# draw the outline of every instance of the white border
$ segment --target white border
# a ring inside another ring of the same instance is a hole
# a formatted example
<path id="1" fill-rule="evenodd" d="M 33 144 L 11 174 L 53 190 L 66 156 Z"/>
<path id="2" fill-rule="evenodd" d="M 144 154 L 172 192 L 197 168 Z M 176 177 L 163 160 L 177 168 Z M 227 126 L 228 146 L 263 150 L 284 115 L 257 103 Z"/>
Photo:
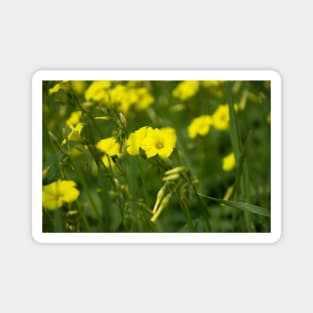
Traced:
<path id="1" fill-rule="evenodd" d="M 40 243 L 273 243 L 279 241 L 281 234 L 281 154 L 282 148 L 281 125 L 281 77 L 275 70 L 40 70 L 33 75 L 32 82 L 32 235 L 34 240 Z M 42 84 L 43 80 L 271 80 L 271 86 L 271 233 L 42 233 Z"/>

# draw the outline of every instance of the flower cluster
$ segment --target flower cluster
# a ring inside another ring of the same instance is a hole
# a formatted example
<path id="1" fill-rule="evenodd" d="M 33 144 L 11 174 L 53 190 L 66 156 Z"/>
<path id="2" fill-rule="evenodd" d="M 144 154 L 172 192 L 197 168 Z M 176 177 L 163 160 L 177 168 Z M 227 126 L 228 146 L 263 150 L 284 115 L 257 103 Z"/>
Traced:
<path id="1" fill-rule="evenodd" d="M 143 150 L 148 158 L 158 155 L 162 158 L 168 158 L 172 153 L 175 147 L 177 138 L 175 129 L 168 127 L 162 128 L 160 129 L 156 128 L 154 129 L 148 126 L 144 126 L 132 133 L 130 135 L 127 141 L 127 152 L 132 155 L 138 155 L 141 149 Z"/>
<path id="2" fill-rule="evenodd" d="M 229 127 L 229 120 L 230 122 L 229 113 L 229 108 L 227 104 L 223 105 L 219 105 L 215 112 L 214 112 L 212 116 L 208 115 L 202 115 L 192 120 L 188 127 L 188 133 L 190 138 L 195 138 L 197 135 L 204 136 L 208 134 L 211 126 L 215 127 L 217 130 L 224 131 L 228 129 Z"/>
<path id="3" fill-rule="evenodd" d="M 136 88 L 120 84 L 113 87 L 111 81 L 95 81 L 89 86 L 85 92 L 85 100 L 90 101 L 98 102 L 107 106 L 112 107 L 116 109 L 121 112 L 126 113 L 132 108 L 139 111 L 147 109 L 155 100 L 146 87 L 142 87 Z"/>

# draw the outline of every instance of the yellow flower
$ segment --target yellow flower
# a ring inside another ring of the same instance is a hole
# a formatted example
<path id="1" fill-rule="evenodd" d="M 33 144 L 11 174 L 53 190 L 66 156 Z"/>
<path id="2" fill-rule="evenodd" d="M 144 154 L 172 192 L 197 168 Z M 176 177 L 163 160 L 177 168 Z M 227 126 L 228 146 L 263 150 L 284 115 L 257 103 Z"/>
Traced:
<path id="1" fill-rule="evenodd" d="M 82 113 L 82 111 L 75 111 L 73 112 L 72 112 L 70 116 L 66 121 L 66 125 L 70 127 L 74 127 L 75 126 L 79 123 Z"/>
<path id="2" fill-rule="evenodd" d="M 167 127 L 168 128 L 154 129 L 148 128 L 146 135 L 141 146 L 145 151 L 147 158 L 150 158 L 156 155 L 158 155 L 163 158 L 168 158 L 174 150 L 176 143 L 176 133 L 173 128 Z"/>
<path id="3" fill-rule="evenodd" d="M 148 129 L 152 129 L 150 128 L 152 127 L 144 126 L 132 133 L 130 135 L 128 139 L 126 144 L 127 146 L 126 151 L 131 155 L 138 155 L 139 153 L 140 147 L 142 147 L 142 144 L 145 137 Z"/>
<path id="4" fill-rule="evenodd" d="M 149 92 L 147 88 L 130 88 L 126 86 L 122 85 L 118 85 L 109 91 L 109 102 L 111 107 L 115 105 L 116 109 L 125 113 L 132 107 L 138 110 L 143 110 L 149 107 L 153 103 L 154 99 Z"/>
<path id="5" fill-rule="evenodd" d="M 207 87 L 218 87 L 222 85 L 223 83 L 223 81 L 210 80 L 208 81 L 201 81 L 202 86 Z"/>
<path id="6" fill-rule="evenodd" d="M 91 84 L 87 89 L 85 92 L 85 98 L 88 102 L 90 100 L 97 101 L 102 101 L 107 100 L 108 94 L 106 90 L 111 87 L 111 82 L 109 81 L 95 81 L 91 83 Z"/>
<path id="7" fill-rule="evenodd" d="M 196 94 L 198 90 L 199 86 L 199 82 L 195 81 L 183 81 L 178 84 L 173 91 L 172 94 L 175 98 L 177 98 L 181 100 L 185 100 L 190 98 Z"/>
<path id="8" fill-rule="evenodd" d="M 103 157 L 101 159 L 103 163 L 106 168 L 113 168 L 115 167 L 115 163 L 112 157 L 108 155 L 103 155 Z"/>
<path id="9" fill-rule="evenodd" d="M 128 88 L 123 85 L 118 85 L 109 91 L 109 98 L 108 103 L 109 101 L 110 106 L 116 107 L 116 109 L 125 113 L 128 111 L 132 103 L 136 98 L 134 100 L 134 95 L 133 95 L 129 92 Z"/>
<path id="10" fill-rule="evenodd" d="M 207 135 L 210 129 L 212 123 L 212 119 L 211 116 L 207 115 L 202 115 L 198 117 L 192 120 L 192 121 L 188 127 L 188 133 L 190 138 L 194 138 L 198 135 L 203 136 Z"/>
<path id="11" fill-rule="evenodd" d="M 71 131 L 67 137 L 62 141 L 62 145 L 66 144 L 69 141 L 75 141 L 79 142 L 82 141 L 81 132 L 84 126 L 84 124 L 82 123 L 78 123 Z"/>
<path id="12" fill-rule="evenodd" d="M 226 171 L 230 171 L 234 168 L 236 163 L 235 158 L 235 157 L 234 153 L 231 153 L 229 154 L 223 158 L 223 170 Z"/>
<path id="13" fill-rule="evenodd" d="M 137 90 L 136 88 L 137 99 L 135 102 L 135 106 L 134 104 L 135 109 L 140 110 L 144 110 L 146 109 L 153 103 L 154 99 L 147 88 L 138 88 Z"/>
<path id="14" fill-rule="evenodd" d="M 84 91 L 86 87 L 87 83 L 85 81 L 81 81 L 75 80 L 76 81 L 71 81 L 71 85 L 73 90 L 78 94 L 83 94 Z"/>
<path id="15" fill-rule="evenodd" d="M 78 189 L 76 189 L 76 183 L 71 180 L 59 180 L 44 186 L 43 185 L 42 200 L 43 207 L 49 210 L 54 210 L 62 207 L 64 203 L 70 203 L 74 201 L 78 198 L 80 193 Z"/>
<path id="16" fill-rule="evenodd" d="M 115 137 L 110 137 L 101 140 L 96 144 L 96 148 L 101 151 L 105 153 L 102 158 L 103 164 L 108 168 L 112 168 L 116 165 L 112 157 L 115 156 L 120 156 L 120 145 L 117 141 Z"/>
<path id="17" fill-rule="evenodd" d="M 65 81 L 61 81 L 61 82 L 56 84 L 51 88 L 49 90 L 48 89 L 49 95 L 51 95 L 60 91 L 60 90 L 65 88 L 67 84 L 68 81 L 64 80 Z"/>
<path id="18" fill-rule="evenodd" d="M 223 105 L 219 105 L 219 106 L 212 116 L 213 124 L 214 127 L 219 130 L 227 130 L 229 126 L 229 119 L 230 121 L 229 114 L 229 108 L 227 104 Z"/>
<path id="19" fill-rule="evenodd" d="M 101 151 L 111 156 L 120 154 L 120 145 L 117 141 L 115 137 L 109 137 L 99 141 L 96 145 L 96 148 Z"/>
<path id="20" fill-rule="evenodd" d="M 58 92 L 61 88 L 61 84 L 59 83 L 57 83 L 57 84 L 53 86 L 53 87 L 48 90 L 49 94 L 50 95 Z"/>

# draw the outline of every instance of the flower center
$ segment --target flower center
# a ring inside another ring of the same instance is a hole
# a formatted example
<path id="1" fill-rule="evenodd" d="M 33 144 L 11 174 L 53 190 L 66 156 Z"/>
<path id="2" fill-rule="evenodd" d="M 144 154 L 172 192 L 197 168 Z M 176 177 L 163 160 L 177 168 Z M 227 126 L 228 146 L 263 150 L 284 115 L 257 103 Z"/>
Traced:
<path id="1" fill-rule="evenodd" d="M 164 146 L 165 145 L 161 142 L 159 140 L 156 144 L 156 148 L 158 149 L 162 149 Z"/>
<path id="2" fill-rule="evenodd" d="M 221 114 L 220 119 L 222 121 L 226 121 L 227 117 L 226 114 Z"/>

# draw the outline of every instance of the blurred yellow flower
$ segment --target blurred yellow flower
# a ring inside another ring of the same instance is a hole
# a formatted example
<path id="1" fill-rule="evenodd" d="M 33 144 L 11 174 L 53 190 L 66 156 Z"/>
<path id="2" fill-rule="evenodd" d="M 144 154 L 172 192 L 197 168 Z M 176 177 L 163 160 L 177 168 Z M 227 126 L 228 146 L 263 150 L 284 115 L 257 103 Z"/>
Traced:
<path id="1" fill-rule="evenodd" d="M 54 210 L 62 207 L 64 203 L 70 203 L 74 201 L 78 198 L 80 193 L 78 189 L 76 189 L 76 183 L 71 180 L 58 180 L 47 185 L 43 186 L 42 201 L 43 207 L 49 210 Z"/>
<path id="2" fill-rule="evenodd" d="M 99 141 L 96 145 L 96 148 L 100 151 L 105 153 L 102 158 L 102 160 L 104 164 L 107 168 L 112 168 L 116 165 L 112 157 L 115 156 L 120 156 L 120 145 L 117 141 L 115 137 L 109 137 Z"/>
<path id="3" fill-rule="evenodd" d="M 55 85 L 51 88 L 50 88 L 48 92 L 49 92 L 49 95 L 56 93 L 61 89 L 61 85 L 62 84 L 58 83 Z"/>
<path id="4" fill-rule="evenodd" d="M 202 115 L 198 117 L 193 119 L 191 123 L 189 124 L 188 129 L 188 133 L 190 138 L 194 138 L 198 135 L 203 136 L 207 135 L 210 129 L 212 123 L 212 119 L 210 115 Z"/>
<path id="5" fill-rule="evenodd" d="M 157 129 L 148 128 L 146 135 L 141 146 L 144 150 L 148 159 L 156 155 L 158 155 L 163 158 L 168 158 L 174 150 L 176 143 L 177 138 L 176 137 L 176 133 L 175 129 L 169 127 Z"/>
<path id="6" fill-rule="evenodd" d="M 225 81 L 208 80 L 210 81 L 201 81 L 201 85 L 205 87 L 217 87 L 221 86 L 224 82 Z"/>
<path id="7" fill-rule="evenodd" d="M 150 94 L 148 89 L 143 87 L 144 88 L 140 88 L 136 89 L 137 98 L 134 105 L 135 109 L 140 110 L 144 110 L 148 108 L 154 101 L 154 99 L 152 95 Z"/>
<path id="8" fill-rule="evenodd" d="M 64 80 L 56 84 L 51 88 L 48 91 L 49 95 L 51 95 L 58 92 L 62 89 L 66 89 L 68 86 L 68 81 L 66 80 Z"/>
<path id="9" fill-rule="evenodd" d="M 143 110 L 149 107 L 153 103 L 154 99 L 147 88 L 144 87 L 140 88 L 130 88 L 126 86 L 122 85 L 118 85 L 109 91 L 109 102 L 111 106 L 115 106 L 117 110 L 121 111 L 125 113 L 132 107 L 137 110 Z"/>
<path id="10" fill-rule="evenodd" d="M 72 129 L 68 136 L 62 141 L 62 145 L 66 144 L 69 141 L 75 141 L 79 142 L 82 141 L 81 133 L 84 126 L 84 123 L 77 123 L 75 127 L 73 128 Z"/>
<path id="11" fill-rule="evenodd" d="M 229 119 L 230 121 L 229 114 L 229 108 L 227 104 L 223 105 L 219 105 L 217 109 L 212 116 L 213 125 L 216 129 L 221 130 L 227 130 L 229 127 Z"/>
<path id="12" fill-rule="evenodd" d="M 115 137 L 109 137 L 99 141 L 96 145 L 96 148 L 101 151 L 111 156 L 120 154 L 120 145 L 117 141 Z"/>
<path id="13" fill-rule="evenodd" d="M 173 97 L 177 98 L 181 100 L 186 100 L 190 98 L 196 94 L 198 90 L 199 86 L 199 82 L 197 81 L 183 81 L 179 83 L 172 92 Z"/>
<path id="14" fill-rule="evenodd" d="M 231 153 L 229 154 L 223 158 L 223 166 L 222 166 L 224 171 L 230 171 L 234 168 L 236 163 L 235 158 L 235 157 L 234 153 Z"/>
<path id="15" fill-rule="evenodd" d="M 147 130 L 152 128 L 151 127 L 145 126 L 144 126 L 129 135 L 126 145 L 127 147 L 126 149 L 129 154 L 132 155 L 138 155 L 139 153 L 140 148 L 147 133 Z"/>
<path id="16" fill-rule="evenodd" d="M 107 100 L 108 95 L 107 90 L 107 89 L 111 87 L 111 82 L 109 81 L 95 81 L 91 83 L 91 84 L 87 89 L 85 92 L 85 98 L 87 101 L 91 100 L 96 101 L 100 101 Z"/>
<path id="17" fill-rule="evenodd" d="M 101 159 L 103 163 L 106 168 L 114 168 L 115 166 L 115 162 L 111 156 L 105 154 Z"/>
<path id="18" fill-rule="evenodd" d="M 77 125 L 80 121 L 81 115 L 82 115 L 82 111 L 76 111 L 72 112 L 70 116 L 66 121 L 66 125 L 70 127 L 73 127 Z"/>
<path id="19" fill-rule="evenodd" d="M 109 91 L 109 96 L 108 101 L 109 105 L 116 108 L 116 109 L 125 113 L 128 111 L 133 101 L 132 96 L 124 85 L 117 85 Z"/>
<path id="20" fill-rule="evenodd" d="M 83 94 L 84 91 L 87 85 L 86 81 L 82 81 L 74 80 L 76 81 L 71 81 L 71 85 L 73 90 L 78 94 Z"/>

